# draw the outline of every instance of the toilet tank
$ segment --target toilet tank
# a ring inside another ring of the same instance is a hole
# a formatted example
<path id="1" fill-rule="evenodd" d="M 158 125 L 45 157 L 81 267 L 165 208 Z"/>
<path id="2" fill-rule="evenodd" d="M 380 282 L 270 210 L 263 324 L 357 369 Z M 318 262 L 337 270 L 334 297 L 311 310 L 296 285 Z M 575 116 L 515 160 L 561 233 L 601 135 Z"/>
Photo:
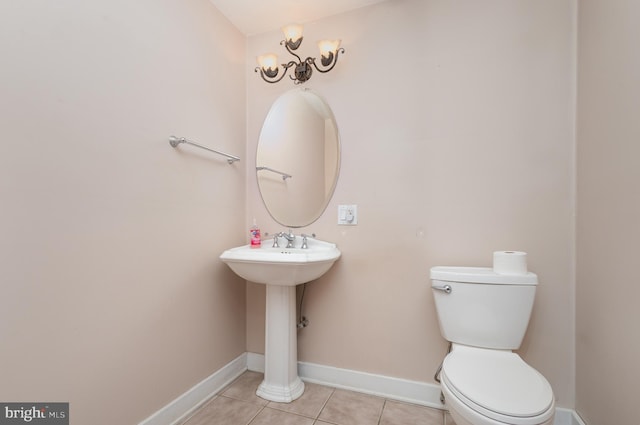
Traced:
<path id="1" fill-rule="evenodd" d="M 520 347 L 528 325 L 534 301 L 538 277 L 533 273 L 510 275 L 497 274 L 490 268 L 462 267 L 433 267 L 430 274 L 435 303 L 442 335 L 449 341 L 460 344 L 486 348 L 515 350 Z"/>

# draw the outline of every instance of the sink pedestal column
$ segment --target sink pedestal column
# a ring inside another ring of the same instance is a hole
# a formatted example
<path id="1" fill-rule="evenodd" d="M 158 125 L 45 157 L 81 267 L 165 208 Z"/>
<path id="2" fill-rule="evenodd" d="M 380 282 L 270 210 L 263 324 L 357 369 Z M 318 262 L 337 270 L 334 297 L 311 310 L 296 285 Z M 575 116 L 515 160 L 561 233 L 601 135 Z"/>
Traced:
<path id="1" fill-rule="evenodd" d="M 265 376 L 256 393 L 261 398 L 272 401 L 288 403 L 300 397 L 304 391 L 304 384 L 300 379 L 297 372 L 297 338 L 296 315 L 296 287 L 267 284 L 266 294 Z"/>

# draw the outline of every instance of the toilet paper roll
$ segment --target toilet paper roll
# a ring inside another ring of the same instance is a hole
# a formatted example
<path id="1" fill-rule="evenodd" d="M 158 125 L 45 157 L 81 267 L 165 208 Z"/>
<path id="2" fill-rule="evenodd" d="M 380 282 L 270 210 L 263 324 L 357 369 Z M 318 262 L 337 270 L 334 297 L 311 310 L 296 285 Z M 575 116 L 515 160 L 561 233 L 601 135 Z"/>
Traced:
<path id="1" fill-rule="evenodd" d="M 527 265 L 526 258 L 527 254 L 525 252 L 513 251 L 497 251 L 493 253 L 493 269 L 495 273 L 507 275 L 519 275 L 527 273 Z"/>

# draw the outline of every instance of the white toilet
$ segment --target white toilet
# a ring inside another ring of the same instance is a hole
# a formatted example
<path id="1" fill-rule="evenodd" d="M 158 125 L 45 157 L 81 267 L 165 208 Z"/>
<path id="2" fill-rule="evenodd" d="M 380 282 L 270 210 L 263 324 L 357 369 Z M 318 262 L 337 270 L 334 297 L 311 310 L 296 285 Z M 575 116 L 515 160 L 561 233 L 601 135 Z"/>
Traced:
<path id="1" fill-rule="evenodd" d="M 550 385 L 544 377 L 512 351 L 520 346 L 528 324 L 534 300 L 538 277 L 531 272 L 509 275 L 495 273 L 492 268 L 458 267 L 432 267 L 431 272 L 432 287 L 442 335 L 452 343 L 452 350 L 444 359 L 440 375 L 441 387 L 446 405 L 457 425 L 548 425 L 553 423 L 555 408 L 554 396 Z"/>

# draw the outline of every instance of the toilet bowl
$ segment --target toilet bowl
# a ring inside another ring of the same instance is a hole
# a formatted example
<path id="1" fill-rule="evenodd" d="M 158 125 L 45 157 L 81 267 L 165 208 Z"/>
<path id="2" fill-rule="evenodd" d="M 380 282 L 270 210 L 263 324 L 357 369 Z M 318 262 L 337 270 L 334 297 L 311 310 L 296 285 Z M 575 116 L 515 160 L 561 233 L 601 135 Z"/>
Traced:
<path id="1" fill-rule="evenodd" d="M 529 272 L 505 275 L 488 268 L 462 267 L 432 267 L 431 272 L 432 287 L 441 333 L 451 344 L 452 350 L 444 359 L 440 373 L 440 382 L 445 404 L 457 425 L 549 425 L 553 423 L 555 411 L 555 401 L 551 386 L 543 376 L 512 351 L 520 347 L 530 318 L 537 284 L 537 276 Z"/>
<path id="2" fill-rule="evenodd" d="M 555 406 L 552 389 L 546 379 L 538 372 L 526 363 L 516 354 L 507 350 L 496 350 L 454 345 L 452 352 L 445 358 L 441 373 L 441 386 L 446 404 L 457 425 L 549 425 L 553 423 Z"/>

